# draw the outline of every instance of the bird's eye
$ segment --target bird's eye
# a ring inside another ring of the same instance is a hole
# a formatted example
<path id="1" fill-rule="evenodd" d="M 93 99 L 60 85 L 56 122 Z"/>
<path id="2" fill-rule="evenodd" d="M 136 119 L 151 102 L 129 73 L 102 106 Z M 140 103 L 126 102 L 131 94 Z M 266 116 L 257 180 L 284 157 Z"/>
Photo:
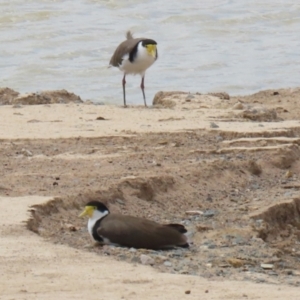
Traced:
<path id="1" fill-rule="evenodd" d="M 97 207 L 95 206 L 92 208 L 95 210 L 97 210 Z"/>

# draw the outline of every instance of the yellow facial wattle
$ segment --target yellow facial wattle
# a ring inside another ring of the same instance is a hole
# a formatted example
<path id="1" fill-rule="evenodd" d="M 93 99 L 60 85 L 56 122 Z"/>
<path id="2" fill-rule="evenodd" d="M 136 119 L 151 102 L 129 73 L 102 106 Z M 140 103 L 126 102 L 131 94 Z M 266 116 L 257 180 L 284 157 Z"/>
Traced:
<path id="1" fill-rule="evenodd" d="M 86 216 L 86 215 L 90 217 L 94 216 L 93 215 L 93 211 L 94 213 L 95 207 L 93 206 L 86 206 L 84 210 L 79 216 L 80 217 Z"/>
<path id="2" fill-rule="evenodd" d="M 147 47 L 146 48 L 149 54 L 150 55 L 154 57 L 156 57 L 156 45 L 154 44 L 149 44 L 145 46 Z"/>

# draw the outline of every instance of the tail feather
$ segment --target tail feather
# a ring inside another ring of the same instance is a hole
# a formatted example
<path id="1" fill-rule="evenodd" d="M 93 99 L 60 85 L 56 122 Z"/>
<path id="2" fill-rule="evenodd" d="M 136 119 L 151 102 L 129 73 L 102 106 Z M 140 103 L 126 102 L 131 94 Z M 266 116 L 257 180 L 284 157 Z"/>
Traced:
<path id="1" fill-rule="evenodd" d="M 175 229 L 179 232 L 184 234 L 185 233 L 188 231 L 186 229 L 183 225 L 179 224 L 167 224 L 164 226 L 168 226 L 171 227 Z"/>
<path id="2" fill-rule="evenodd" d="M 132 39 L 133 39 L 133 36 L 131 31 L 129 31 L 131 30 L 127 31 L 126 36 L 127 40 Z"/>

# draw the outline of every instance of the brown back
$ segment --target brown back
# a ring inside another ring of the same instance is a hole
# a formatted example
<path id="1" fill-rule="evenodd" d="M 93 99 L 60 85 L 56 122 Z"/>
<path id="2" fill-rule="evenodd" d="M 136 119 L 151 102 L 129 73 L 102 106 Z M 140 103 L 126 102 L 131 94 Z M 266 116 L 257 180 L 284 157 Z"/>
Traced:
<path id="1" fill-rule="evenodd" d="M 187 238 L 176 228 L 159 224 L 149 220 L 131 216 L 110 214 L 103 219 L 98 230 L 97 231 L 100 236 L 106 237 L 113 243 L 128 247 L 155 249 L 160 249 L 166 247 L 179 246 L 183 246 L 187 244 Z"/>
<path id="2" fill-rule="evenodd" d="M 116 49 L 113 55 L 110 60 L 109 64 L 115 67 L 117 67 L 122 63 L 122 59 L 124 55 L 128 53 L 129 54 L 137 44 L 139 42 L 143 40 L 145 40 L 145 38 L 133 38 L 132 34 L 129 30 L 126 34 L 126 36 L 127 40 L 123 41 Z"/>

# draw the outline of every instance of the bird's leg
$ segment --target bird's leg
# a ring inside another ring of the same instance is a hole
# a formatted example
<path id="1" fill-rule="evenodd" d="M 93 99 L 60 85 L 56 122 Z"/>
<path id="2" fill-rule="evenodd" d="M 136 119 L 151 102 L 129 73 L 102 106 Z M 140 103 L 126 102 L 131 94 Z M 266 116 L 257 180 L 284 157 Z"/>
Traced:
<path id="1" fill-rule="evenodd" d="M 126 81 L 125 76 L 126 78 L 126 74 L 124 74 L 122 82 L 123 90 L 123 95 L 124 107 L 127 107 L 126 102 L 126 94 L 125 89 Z"/>
<path id="2" fill-rule="evenodd" d="M 141 85 L 140 86 L 142 90 L 143 96 L 145 107 L 147 107 L 145 94 L 144 89 L 144 75 L 142 76 Z"/>

